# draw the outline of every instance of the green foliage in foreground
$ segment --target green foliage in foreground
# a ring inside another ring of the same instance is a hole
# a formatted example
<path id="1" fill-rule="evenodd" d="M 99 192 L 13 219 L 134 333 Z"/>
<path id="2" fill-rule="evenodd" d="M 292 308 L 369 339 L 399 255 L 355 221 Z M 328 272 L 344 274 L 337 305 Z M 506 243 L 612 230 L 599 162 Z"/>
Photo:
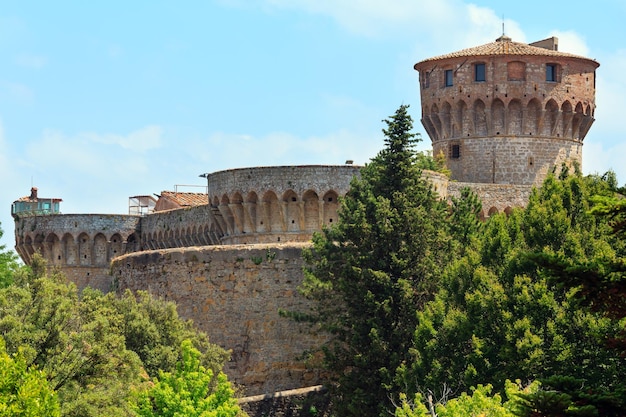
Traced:
<path id="1" fill-rule="evenodd" d="M 13 282 L 13 276 L 20 267 L 18 261 L 17 257 L 15 253 L 11 251 L 7 251 L 4 245 L 0 245 L 0 288 L 3 288 L 9 285 Z M 3 235 L 3 231 L 0 226 L 0 239 Z"/>
<path id="2" fill-rule="evenodd" d="M 101 417 L 130 416 L 134 414 L 129 404 L 130 392 L 145 386 L 146 379 L 155 377 L 161 372 L 173 372 L 181 358 L 180 345 L 187 339 L 200 353 L 197 360 L 216 376 L 229 355 L 222 349 L 209 343 L 206 335 L 195 331 L 191 323 L 180 319 L 173 304 L 153 299 L 146 293 L 134 295 L 129 292 L 118 298 L 112 293 L 104 295 L 88 288 L 79 295 L 75 286 L 58 273 L 47 274 L 45 264 L 40 257 L 35 256 L 31 266 L 15 273 L 12 285 L 0 289 L 0 334 L 6 342 L 6 350 L 10 355 L 19 354 L 28 369 L 37 369 L 44 372 L 51 388 L 57 393 L 63 416 Z"/>
<path id="3" fill-rule="evenodd" d="M 0 416 L 23 417 L 60 417 L 60 408 L 56 395 L 49 385 L 44 373 L 32 367 L 28 367 L 21 351 L 10 357 L 6 352 L 4 339 L 0 336 Z"/>
<path id="4" fill-rule="evenodd" d="M 618 352 L 606 348 L 601 341 L 619 331 L 618 323 L 581 308 L 578 303 L 576 292 L 552 284 L 529 257 L 529 253 L 539 252 L 583 262 L 594 259 L 619 259 L 625 246 L 613 236 L 607 223 L 590 214 L 593 196 L 611 194 L 610 186 L 598 178 L 572 175 L 561 179 L 549 177 L 541 188 L 533 193 L 526 209 L 515 211 L 509 216 L 500 215 L 491 217 L 465 255 L 450 264 L 443 275 L 438 294 L 417 313 L 418 321 L 411 350 L 413 359 L 401 367 L 398 375 L 412 393 L 428 389 L 436 390 L 445 384 L 460 392 L 481 384 L 491 383 L 496 391 L 503 391 L 506 379 L 541 380 L 557 375 L 565 375 L 580 379 L 584 385 L 612 391 L 626 380 L 626 367 Z"/>
<path id="5" fill-rule="evenodd" d="M 201 353 L 195 349 L 190 341 L 186 340 L 182 344 L 181 349 L 182 355 L 173 372 L 165 372 L 161 371 L 153 386 L 146 390 L 139 392 L 134 407 L 140 417 L 235 417 L 241 412 L 233 395 L 233 391 L 225 375 L 220 372 L 215 379 L 213 372 L 203 367 L 200 363 Z"/>
<path id="6" fill-rule="evenodd" d="M 409 401 L 406 395 L 400 394 L 401 403 L 395 410 L 395 417 L 430 417 L 434 415 L 441 417 L 516 417 L 525 404 L 520 395 L 529 395 L 536 392 L 541 384 L 535 382 L 524 388 L 520 387 L 520 382 L 514 383 L 506 381 L 505 394 L 506 400 L 499 394 L 493 394 L 491 385 L 471 387 L 472 394 L 462 393 L 459 397 L 449 400 L 444 403 L 433 403 L 432 399 L 424 401 L 422 394 L 416 394 L 413 401 Z"/>

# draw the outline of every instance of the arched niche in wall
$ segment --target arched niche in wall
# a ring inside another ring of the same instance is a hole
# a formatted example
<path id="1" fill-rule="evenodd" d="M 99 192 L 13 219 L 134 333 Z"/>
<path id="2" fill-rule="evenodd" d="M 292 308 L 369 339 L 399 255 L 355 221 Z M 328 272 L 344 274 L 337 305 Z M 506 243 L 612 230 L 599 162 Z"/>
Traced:
<path id="1" fill-rule="evenodd" d="M 47 259 L 50 265 L 59 266 L 63 264 L 63 252 L 60 239 L 55 233 L 51 233 L 46 236 L 46 240 L 45 245 L 48 251 L 47 255 Z"/>
<path id="2" fill-rule="evenodd" d="M 307 190 L 303 195 L 304 208 L 305 230 L 308 231 L 314 231 L 320 229 L 320 209 L 319 198 L 316 192 L 312 190 Z"/>
<path id="3" fill-rule="evenodd" d="M 505 108 L 504 104 L 502 100 L 495 98 L 491 105 L 491 114 L 493 130 L 493 135 L 503 135 L 505 132 Z"/>
<path id="4" fill-rule="evenodd" d="M 578 139 L 581 137 L 580 132 L 581 123 L 582 123 L 584 115 L 582 103 L 578 102 L 575 109 L 573 118 L 572 123 L 572 139 Z"/>
<path id="5" fill-rule="evenodd" d="M 111 236 L 110 245 L 110 258 L 113 258 L 121 255 L 124 253 L 123 248 L 123 240 L 122 236 L 118 233 L 116 233 Z"/>
<path id="6" fill-rule="evenodd" d="M 266 191 L 262 198 L 263 208 L 263 213 L 259 222 L 259 231 L 271 232 L 278 232 L 283 231 L 283 223 L 281 219 L 282 215 L 282 211 L 279 204 L 278 198 L 273 191 Z"/>
<path id="7" fill-rule="evenodd" d="M 439 139 L 443 139 L 442 130 L 442 125 L 439 114 L 439 109 L 437 105 L 433 104 L 431 108 L 430 116 L 432 124 L 434 128 L 436 133 L 436 137 Z"/>
<path id="8" fill-rule="evenodd" d="M 562 134 L 563 137 L 570 138 L 572 137 L 572 125 L 573 111 L 572 104 L 567 100 L 562 103 L 561 107 L 562 125 L 563 129 Z"/>
<path id="9" fill-rule="evenodd" d="M 454 137 L 462 137 L 469 136 L 470 132 L 470 124 L 469 117 L 467 109 L 467 105 L 464 100 L 460 100 L 456 103 L 455 110 L 455 120 L 457 125 L 457 129 L 458 133 L 453 134 Z"/>
<path id="10" fill-rule="evenodd" d="M 330 190 L 324 194 L 323 199 L 323 207 L 324 213 L 323 217 L 325 225 L 330 226 L 334 224 L 338 221 L 338 206 L 339 208 L 338 199 L 338 193 L 334 190 Z"/>
<path id="11" fill-rule="evenodd" d="M 258 207 L 258 197 L 257 192 L 251 191 L 246 195 L 245 204 L 245 209 L 247 214 L 246 219 L 247 217 L 245 232 L 252 233 L 256 232 L 258 223 L 257 213 Z"/>
<path id="12" fill-rule="evenodd" d="M 508 135 L 522 135 L 522 119 L 523 115 L 522 106 L 521 102 L 517 99 L 513 99 L 509 104 L 507 114 L 508 115 L 507 132 Z"/>
<path id="13" fill-rule="evenodd" d="M 545 113 L 542 134 L 544 136 L 556 136 L 558 131 L 559 114 L 559 110 L 558 105 L 554 99 L 550 99 L 546 104 L 545 109 Z"/>
<path id="14" fill-rule="evenodd" d="M 69 233 L 65 233 L 62 238 L 62 244 L 65 255 L 65 264 L 71 266 L 78 265 L 78 249 L 76 241 L 73 235 Z"/>
<path id="15" fill-rule="evenodd" d="M 539 129 L 541 114 L 541 105 L 538 99 L 534 98 L 529 101 L 527 106 L 525 122 L 525 129 L 524 134 L 531 135 L 537 135 Z"/>
<path id="16" fill-rule="evenodd" d="M 92 243 L 88 234 L 83 232 L 78 237 L 78 245 L 79 265 L 84 266 L 92 266 Z"/>
<path id="17" fill-rule="evenodd" d="M 300 206 L 297 194 L 293 190 L 289 189 L 283 193 L 282 199 L 285 204 L 285 220 L 287 227 L 287 231 L 297 231 L 301 230 L 300 224 L 301 214 Z"/>
<path id="18" fill-rule="evenodd" d="M 474 134 L 477 136 L 487 136 L 488 132 L 487 126 L 487 122 L 485 110 L 485 105 L 483 101 L 479 99 L 475 100 L 473 105 L 474 123 Z"/>
<path id="19" fill-rule="evenodd" d="M 97 266 L 106 266 L 109 260 L 107 246 L 107 240 L 103 233 L 98 233 L 94 238 L 94 245 L 93 249 L 94 255 L 94 264 Z"/>
<path id="20" fill-rule="evenodd" d="M 442 139 L 449 138 L 451 134 L 452 130 L 452 121 L 451 112 L 452 112 L 450 103 L 446 101 L 442 104 L 441 116 L 442 128 L 441 137 Z"/>

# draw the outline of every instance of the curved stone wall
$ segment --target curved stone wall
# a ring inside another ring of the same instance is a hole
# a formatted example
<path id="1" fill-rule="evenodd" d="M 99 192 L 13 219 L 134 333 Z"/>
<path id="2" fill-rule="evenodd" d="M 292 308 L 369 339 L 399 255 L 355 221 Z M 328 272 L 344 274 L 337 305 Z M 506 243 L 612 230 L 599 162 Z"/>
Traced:
<path id="1" fill-rule="evenodd" d="M 111 269 L 117 291 L 132 290 L 146 290 L 158 297 L 176 302 L 179 314 L 184 318 L 193 319 L 196 326 L 208 334 L 212 342 L 232 351 L 231 361 L 224 368 L 230 379 L 245 387 L 245 395 L 254 395 L 314 385 L 320 382 L 319 375 L 307 369 L 300 358 L 304 351 L 318 345 L 323 339 L 309 331 L 309 326 L 280 316 L 279 310 L 306 311 L 309 303 L 296 292 L 303 279 L 301 251 L 307 244 L 289 243 L 290 244 L 207 246 L 142 252 L 124 255 L 113 260 Z"/>
<path id="2" fill-rule="evenodd" d="M 81 289 L 89 285 L 107 292 L 110 288 L 111 278 L 109 272 L 110 260 L 125 253 L 139 251 L 140 245 L 137 233 L 140 217 L 124 215 L 80 214 L 66 214 L 64 215 L 30 216 L 20 217 L 15 223 L 16 250 L 24 262 L 29 264 L 34 253 L 40 253 L 46 260 L 50 268 L 59 268 Z"/>
<path id="3" fill-rule="evenodd" d="M 224 244 L 300 241 L 308 241 L 314 232 L 337 221 L 338 198 L 346 194 L 353 176 L 358 176 L 360 167 L 349 165 L 312 165 L 308 166 L 289 166 L 245 168 L 216 172 L 208 176 L 208 189 L 211 206 L 215 208 L 214 216 L 224 234 L 220 241 Z"/>
<path id="4" fill-rule="evenodd" d="M 468 183 L 450 181 L 448 184 L 448 195 L 451 197 L 459 197 L 462 188 L 469 187 L 479 197 L 482 203 L 482 209 L 481 218 L 484 219 L 496 213 L 509 213 L 512 209 L 525 207 L 534 186 L 530 185 L 500 184 Z"/>
<path id="5" fill-rule="evenodd" d="M 141 241 L 141 250 L 150 250 L 193 246 L 216 245 L 221 244 L 221 240 L 224 234 L 221 228 L 221 224 L 215 218 L 215 208 L 206 205 L 156 212 L 142 218 L 140 223 Z"/>

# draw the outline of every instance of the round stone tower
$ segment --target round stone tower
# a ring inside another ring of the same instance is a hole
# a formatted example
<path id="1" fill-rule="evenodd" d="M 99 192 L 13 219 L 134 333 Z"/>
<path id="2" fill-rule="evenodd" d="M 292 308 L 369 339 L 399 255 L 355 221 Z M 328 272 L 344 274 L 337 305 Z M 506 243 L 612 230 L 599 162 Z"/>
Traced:
<path id="1" fill-rule="evenodd" d="M 562 165 L 581 164 L 583 140 L 594 120 L 595 102 L 595 71 L 599 65 L 595 60 L 559 51 L 556 37 L 529 44 L 514 42 L 509 37 L 501 36 L 495 42 L 424 60 L 413 66 L 419 72 L 423 124 L 432 141 L 434 155 L 444 154 L 453 180 L 472 183 L 515 184 L 540 184 L 552 169 L 559 171 Z"/>

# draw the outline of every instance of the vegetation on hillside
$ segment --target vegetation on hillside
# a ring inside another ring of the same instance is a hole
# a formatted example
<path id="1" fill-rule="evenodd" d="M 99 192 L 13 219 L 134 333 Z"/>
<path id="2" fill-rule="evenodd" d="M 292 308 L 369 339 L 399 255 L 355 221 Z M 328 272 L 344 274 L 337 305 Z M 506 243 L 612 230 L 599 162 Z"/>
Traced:
<path id="1" fill-rule="evenodd" d="M 467 189 L 447 207 L 421 178 L 419 159 L 413 149 L 415 138 L 405 105 L 385 122 L 385 147 L 362 171 L 361 179 L 352 181 L 350 193 L 342 200 L 338 224 L 315 235 L 312 249 L 306 253 L 307 269 L 302 292 L 317 303 L 309 318 L 331 334 L 332 340 L 322 348 L 324 366 L 332 375 L 332 391 L 339 416 L 375 416 L 393 414 L 410 416 L 408 410 L 448 415 L 453 404 L 463 401 L 473 407 L 485 397 L 510 405 L 507 412 L 517 415 L 624 415 L 626 368 L 623 355 L 625 298 L 624 263 L 626 243 L 623 238 L 626 210 L 613 177 L 585 176 L 564 169 L 559 178 L 550 175 L 541 188 L 534 190 L 525 209 L 490 217 L 486 222 L 479 222 L 480 200 Z M 515 391 L 511 387 L 512 380 L 522 381 Z M 412 408 L 407 399 L 422 399 Z M 524 391 L 533 380 L 532 390 Z"/>
<path id="2" fill-rule="evenodd" d="M 187 414 L 196 407 L 199 415 L 233 416 L 240 412 L 233 398 L 233 392 L 221 369 L 229 353 L 209 342 L 206 335 L 197 331 L 192 324 L 179 318 L 174 304 L 154 299 L 146 293 L 132 294 L 128 291 L 119 297 L 112 293 L 106 294 L 87 288 L 81 293 L 59 273 L 48 273 L 41 257 L 35 256 L 30 267 L 16 268 L 13 256 L 3 256 L 0 270 L 8 272 L 4 287 L 0 289 L 0 362 L 6 364 L 0 372 L 0 415 L 15 416 L 104 416 L 162 415 L 161 405 L 164 400 L 170 408 L 178 404 Z M 196 388 L 188 395 L 166 387 L 170 381 L 196 381 Z M 157 393 L 162 402 L 138 402 L 136 398 L 150 398 Z M 197 388 L 206 382 L 204 391 Z"/>

